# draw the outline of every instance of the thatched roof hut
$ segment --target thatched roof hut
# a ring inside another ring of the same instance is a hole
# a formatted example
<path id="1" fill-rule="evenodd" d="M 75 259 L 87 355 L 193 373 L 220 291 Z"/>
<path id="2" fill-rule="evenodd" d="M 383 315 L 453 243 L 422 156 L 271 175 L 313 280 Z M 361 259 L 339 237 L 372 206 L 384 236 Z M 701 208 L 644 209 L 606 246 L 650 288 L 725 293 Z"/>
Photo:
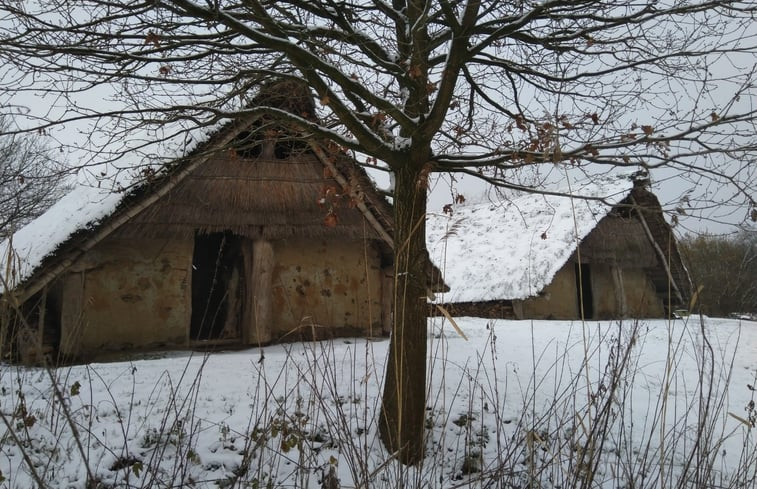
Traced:
<path id="1" fill-rule="evenodd" d="M 428 227 L 428 245 L 434 261 L 439 264 L 451 292 L 438 299 L 454 314 L 493 317 L 556 319 L 600 319 L 630 317 L 661 317 L 687 305 L 691 294 L 690 279 L 679 255 L 671 228 L 665 220 L 658 200 L 646 187 L 643 181 L 625 176 L 597 177 L 593 181 L 573 182 L 571 189 L 587 199 L 556 195 L 525 194 L 505 202 L 462 206 L 454 209 L 453 215 L 431 216 Z"/>
<path id="2" fill-rule="evenodd" d="M 11 265 L 3 277 L 12 289 L 2 300 L 21 306 L 4 342 L 29 362 L 54 353 L 65 359 L 86 359 L 105 351 L 263 344 L 274 341 L 342 335 L 381 335 L 391 328 L 393 210 L 364 171 L 345 153 L 329 145 L 297 137 L 277 120 L 266 115 L 249 120 L 229 123 L 212 133 L 189 153 L 156 171 L 144 172 L 142 181 L 119 194 L 81 187 L 0 246 L 0 256 Z M 292 91 L 281 100 L 282 108 L 311 118 L 314 112 L 310 98 Z M 259 96 L 278 97 L 282 92 L 264 88 Z"/>

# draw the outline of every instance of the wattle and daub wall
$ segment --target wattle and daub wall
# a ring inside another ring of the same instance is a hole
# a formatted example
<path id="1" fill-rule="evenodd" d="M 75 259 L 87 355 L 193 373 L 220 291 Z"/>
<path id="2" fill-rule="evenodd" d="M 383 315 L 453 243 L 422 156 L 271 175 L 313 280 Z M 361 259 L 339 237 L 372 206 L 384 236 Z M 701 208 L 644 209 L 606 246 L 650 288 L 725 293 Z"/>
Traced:
<path id="1" fill-rule="evenodd" d="M 216 345 L 253 345 L 282 341 L 350 335 L 381 335 L 388 324 L 390 312 L 383 303 L 388 294 L 382 289 L 391 285 L 386 264 L 390 252 L 322 164 L 309 152 L 277 154 L 271 141 L 267 150 L 241 155 L 233 151 L 213 157 L 156 202 L 145 209 L 78 259 L 62 276 L 45 289 L 45 333 L 38 336 L 66 359 L 86 359 L 106 351 Z"/>

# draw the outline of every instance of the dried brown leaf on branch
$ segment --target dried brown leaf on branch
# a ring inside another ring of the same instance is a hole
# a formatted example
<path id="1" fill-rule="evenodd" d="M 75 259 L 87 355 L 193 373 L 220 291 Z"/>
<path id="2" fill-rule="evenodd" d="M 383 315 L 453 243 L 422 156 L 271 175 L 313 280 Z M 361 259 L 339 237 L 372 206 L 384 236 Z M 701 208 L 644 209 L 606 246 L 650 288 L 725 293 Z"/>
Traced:
<path id="1" fill-rule="evenodd" d="M 330 211 L 325 217 L 323 222 L 326 227 L 332 228 L 336 227 L 338 223 L 338 219 L 337 215 L 334 211 Z"/>
<path id="2" fill-rule="evenodd" d="M 157 34 L 153 31 L 149 31 L 147 35 L 145 37 L 144 44 L 151 44 L 156 48 L 160 48 L 160 44 L 161 38 L 159 34 Z"/>

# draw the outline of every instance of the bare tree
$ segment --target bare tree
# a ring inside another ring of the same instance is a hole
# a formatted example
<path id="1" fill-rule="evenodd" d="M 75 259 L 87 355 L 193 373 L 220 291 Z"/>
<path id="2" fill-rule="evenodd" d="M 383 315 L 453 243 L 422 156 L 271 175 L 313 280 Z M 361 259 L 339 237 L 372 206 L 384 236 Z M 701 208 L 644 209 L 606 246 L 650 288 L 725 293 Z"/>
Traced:
<path id="1" fill-rule="evenodd" d="M 754 206 L 755 94 L 755 3 L 735 0 L 602 1 L 402 0 L 153 0 L 137 2 L 39 0 L 28 2 L 1 0 L 0 5 L 4 103 L 22 106 L 25 92 L 43 93 L 50 102 L 31 124 L 43 128 L 89 120 L 102 139 L 92 144 L 92 162 L 121 159 L 123 153 L 142 151 L 147 159 L 158 157 L 141 143 L 147 130 L 153 139 L 170 139 L 199 126 L 262 114 L 283 118 L 303 136 L 330 140 L 338 147 L 383 163 L 395 180 L 395 314 L 379 428 L 386 448 L 408 464 L 423 459 L 426 367 L 425 215 L 429 176 L 440 171 L 474 175 L 500 187 L 522 188 L 516 177 L 522 170 L 541 166 L 562 172 L 574 169 L 596 171 L 619 167 L 658 169 L 718 188 L 729 185 L 722 198 L 747 210 Z M 263 105 L 248 106 L 248 91 L 274 75 L 304 80 L 320 101 L 318 120 Z M 688 212 L 701 203 L 689 193 L 680 202 Z M 109 93 L 107 102 L 90 103 L 81 95 Z"/>
<path id="2" fill-rule="evenodd" d="M 53 159 L 50 152 L 34 134 L 0 136 L 0 240 L 6 239 L 13 231 L 39 215 L 61 197 L 66 188 L 62 178 L 64 166 Z M 0 117 L 0 133 L 6 132 L 12 127 L 10 122 Z"/>

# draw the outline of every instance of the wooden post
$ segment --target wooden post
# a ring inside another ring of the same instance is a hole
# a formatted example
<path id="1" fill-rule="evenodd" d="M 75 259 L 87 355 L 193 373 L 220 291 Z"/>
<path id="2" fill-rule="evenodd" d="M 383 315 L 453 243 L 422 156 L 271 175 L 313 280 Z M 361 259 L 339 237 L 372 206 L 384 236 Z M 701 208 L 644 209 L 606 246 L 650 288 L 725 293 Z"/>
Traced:
<path id="1" fill-rule="evenodd" d="M 518 319 L 519 320 L 524 319 L 523 303 L 524 301 L 523 300 L 515 299 L 516 300 L 512 300 L 512 306 L 514 319 Z"/>
<path id="2" fill-rule="evenodd" d="M 61 334 L 59 350 L 64 357 L 75 357 L 82 353 L 80 344 L 85 322 L 85 272 L 81 272 L 69 273 L 65 278 L 63 285 L 63 290 L 61 320 Z"/>
<path id="3" fill-rule="evenodd" d="M 391 333 L 392 329 L 394 302 L 394 272 L 393 267 L 389 266 L 381 269 L 381 321 L 383 334 L 387 336 Z"/>
<path id="4" fill-rule="evenodd" d="M 273 246 L 269 241 L 261 240 L 254 240 L 253 245 L 251 295 L 252 314 L 251 329 L 248 336 L 252 344 L 262 345 L 269 343 L 272 339 L 272 289 L 273 275 L 275 263 Z"/>
<path id="5" fill-rule="evenodd" d="M 32 331 L 30 331 L 30 339 L 33 338 L 28 347 L 29 360 L 22 359 L 23 364 L 28 364 L 32 363 L 37 364 L 44 365 L 45 361 L 44 354 L 44 328 L 47 310 L 47 302 L 48 288 L 46 285 L 42 290 L 38 306 L 38 317 L 36 325 L 28 324 Z M 36 330 L 32 329 L 36 326 Z"/>
<path id="6" fill-rule="evenodd" d="M 38 321 L 37 328 L 37 342 L 41 350 L 41 348 L 44 342 L 44 327 L 46 318 L 47 306 L 47 302 L 48 288 L 46 285 L 42 290 L 39 307 Z"/>
<path id="7" fill-rule="evenodd" d="M 628 311 L 627 303 L 621 267 L 618 264 L 611 266 L 612 276 L 615 288 L 616 302 L 618 308 L 617 312 L 621 318 L 627 317 Z"/>

